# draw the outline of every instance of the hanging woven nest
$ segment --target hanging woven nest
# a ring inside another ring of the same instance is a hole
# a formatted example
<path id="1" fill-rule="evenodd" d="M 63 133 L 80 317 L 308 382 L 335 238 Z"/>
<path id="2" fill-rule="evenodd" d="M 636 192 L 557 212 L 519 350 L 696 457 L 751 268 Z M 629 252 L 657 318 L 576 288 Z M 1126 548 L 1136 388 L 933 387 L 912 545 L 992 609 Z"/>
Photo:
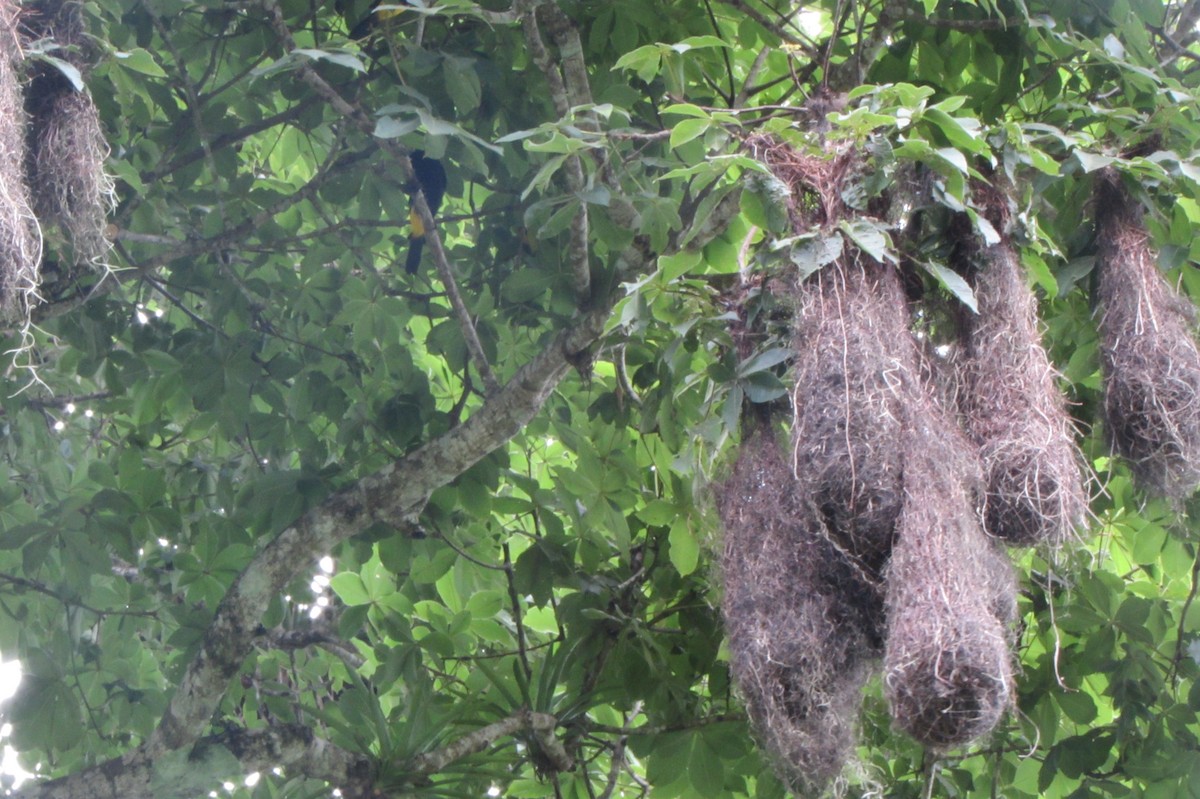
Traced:
<path id="1" fill-rule="evenodd" d="M 1083 463 L 1064 398 L 1055 384 L 1056 372 L 1041 342 L 1036 298 L 1027 281 L 1008 233 L 1003 199 L 989 189 L 980 189 L 991 201 L 994 228 L 1000 232 L 1000 241 L 986 246 L 965 223 L 956 228 L 959 268 L 971 279 L 979 313 L 965 317 L 962 339 L 962 390 L 959 403 L 969 436 L 979 448 L 986 485 L 985 524 L 988 532 L 1010 544 L 1056 546 L 1065 542 L 1085 519 L 1088 498 L 1083 483 Z"/>
<path id="2" fill-rule="evenodd" d="M 33 212 L 25 179 L 26 147 L 25 129 L 26 119 L 21 91 L 21 71 L 22 53 L 17 30 L 18 5 L 8 0 L 0 0 L 0 307 L 5 318 L 11 322 L 27 319 L 30 307 L 36 303 L 40 281 L 39 268 L 41 257 L 41 232 Z"/>
<path id="3" fill-rule="evenodd" d="M 858 568 L 831 544 L 819 514 L 798 490 L 786 453 L 769 431 L 748 435 L 728 478 L 716 488 L 717 506 L 725 531 L 721 570 L 725 590 L 722 605 L 733 674 L 755 730 L 783 778 L 801 795 L 816 795 L 841 771 L 854 745 L 861 690 L 879 657 L 882 599 L 878 586 L 864 579 Z"/>
<path id="4" fill-rule="evenodd" d="M 793 467 L 802 491 L 819 510 L 834 542 L 877 578 L 890 552 L 903 497 L 901 478 L 903 468 L 902 421 L 907 385 L 912 382 L 915 361 L 907 328 L 907 308 L 893 269 L 865 260 L 838 259 L 803 283 L 798 290 L 798 308 L 794 326 L 793 407 Z"/>
<path id="5" fill-rule="evenodd" d="M 1104 382 L 1104 408 L 1107 432 L 1115 450 L 1127 460 L 1139 485 L 1151 493 L 1177 499 L 1189 496 L 1200 483 L 1200 357 L 1194 337 L 1194 307 L 1177 293 L 1157 268 L 1137 203 L 1128 195 L 1115 171 L 1104 171 L 1097 177 L 1096 208 L 1099 327 Z"/>
<path id="6" fill-rule="evenodd" d="M 107 218 L 114 205 L 114 183 L 104 169 L 109 150 L 94 102 L 86 89 L 77 86 L 55 65 L 35 61 L 24 105 L 29 116 L 29 177 L 36 213 L 45 225 L 54 224 L 62 234 L 64 259 L 72 264 L 96 268 L 102 267 L 111 248 Z M 24 6 L 22 21 L 27 39 L 54 42 L 54 55 L 83 73 L 87 72 L 89 45 L 83 25 L 83 6 L 73 0 L 62 2 L 36 2 Z"/>
<path id="7" fill-rule="evenodd" d="M 964 744 L 992 730 L 1012 702 L 1010 627 L 1016 608 L 1014 575 L 1006 557 L 982 529 L 976 503 L 982 488 L 982 472 L 973 447 L 942 412 L 929 403 L 916 402 L 906 431 L 905 502 L 887 575 L 887 637 L 884 664 L 885 693 L 896 725 L 922 743 L 939 750 Z"/>

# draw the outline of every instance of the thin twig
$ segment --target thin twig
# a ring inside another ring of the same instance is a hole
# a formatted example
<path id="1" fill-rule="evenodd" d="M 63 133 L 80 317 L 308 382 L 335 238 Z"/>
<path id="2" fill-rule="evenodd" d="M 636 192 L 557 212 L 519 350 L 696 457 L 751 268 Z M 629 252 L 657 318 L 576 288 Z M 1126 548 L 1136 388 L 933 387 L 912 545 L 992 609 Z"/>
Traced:
<path id="1" fill-rule="evenodd" d="M 1178 679 L 1178 666 L 1182 661 L 1185 654 L 1184 640 L 1185 624 L 1191 606 L 1195 600 L 1200 589 L 1200 550 L 1198 550 L 1191 572 L 1191 588 L 1180 612 L 1175 653 L 1170 672 L 1171 681 Z"/>
<path id="2" fill-rule="evenodd" d="M 519 658 L 527 681 L 533 676 L 527 653 L 527 643 L 520 602 L 515 583 L 515 571 L 511 557 L 509 545 L 505 542 L 502 546 L 504 558 L 504 566 L 507 576 L 507 585 L 516 631 L 516 637 Z"/>
<path id="3" fill-rule="evenodd" d="M 723 723 L 744 723 L 748 717 L 742 713 L 727 713 L 687 720 L 671 724 L 651 725 L 644 725 L 637 727 L 626 726 L 618 727 L 599 724 L 589 725 L 588 729 L 592 732 L 600 732 L 624 736 L 633 735 L 659 735 L 667 733 L 685 731 Z"/>
<path id="4" fill-rule="evenodd" d="M 80 601 L 66 596 L 39 582 L 18 576 L 0 572 L 0 584 L 6 584 L 15 588 L 27 589 L 55 599 L 68 608 L 78 608 L 93 613 L 100 617 L 115 616 L 125 616 L 158 619 L 158 614 L 154 611 L 108 610 L 96 608 Z"/>

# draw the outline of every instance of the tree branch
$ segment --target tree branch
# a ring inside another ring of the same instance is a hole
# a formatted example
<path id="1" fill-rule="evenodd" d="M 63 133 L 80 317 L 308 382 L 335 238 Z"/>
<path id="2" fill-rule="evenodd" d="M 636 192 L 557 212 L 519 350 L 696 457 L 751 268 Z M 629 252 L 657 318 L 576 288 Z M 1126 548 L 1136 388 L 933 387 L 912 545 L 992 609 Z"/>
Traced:
<path id="1" fill-rule="evenodd" d="M 141 749 L 99 766 L 57 780 L 26 784 L 15 795 L 21 799 L 98 799 L 105 797 L 128 799 L 163 799 L 176 796 L 205 795 L 225 779 L 238 779 L 251 772 L 266 771 L 279 767 L 289 773 L 323 780 L 340 787 L 344 796 L 364 795 L 374 782 L 374 768 L 366 756 L 350 753 L 314 736 L 312 731 L 300 725 L 278 723 L 260 730 L 230 730 L 198 740 L 190 751 L 155 759 Z"/>
<path id="2" fill-rule="evenodd" d="M 1196 35 L 1196 28 L 1200 21 L 1200 0 L 1188 0 L 1181 9 L 1175 22 L 1173 30 L 1169 38 L 1177 42 L 1188 41 Z"/>
<path id="3" fill-rule="evenodd" d="M 785 30 L 785 25 L 794 27 L 790 20 L 782 19 L 777 22 L 772 20 L 743 0 L 722 0 L 729 5 L 739 10 L 748 17 L 756 21 L 764 28 L 779 37 L 781 41 L 798 49 L 811 58 L 817 58 L 818 52 L 814 44 L 798 31 L 792 33 Z"/>
<path id="4" fill-rule="evenodd" d="M 15 575 L 0 572 L 0 585 L 10 586 L 16 590 L 27 590 L 47 596 L 56 600 L 66 607 L 76 607 L 94 614 L 101 619 L 109 616 L 125 616 L 157 619 L 159 615 L 156 611 L 109 610 L 94 607 L 63 594 L 42 583 Z"/>
<path id="5" fill-rule="evenodd" d="M 284 650 L 304 649 L 311 646 L 325 649 L 336 656 L 352 669 L 361 668 L 365 662 L 364 658 L 349 644 L 324 629 L 312 628 L 293 630 L 275 630 L 267 632 L 263 637 L 267 645 Z"/>
<path id="6" fill-rule="evenodd" d="M 558 44 L 562 63 L 557 63 L 549 54 L 541 37 L 537 15 L 539 9 L 557 9 L 557 7 L 531 2 L 525 4 L 521 15 L 522 29 L 528 47 L 549 85 L 554 105 L 561 118 L 566 118 L 573 106 L 587 106 L 591 104 L 591 95 L 585 65 L 581 65 L 582 49 L 578 36 L 569 20 L 563 21 L 554 16 L 552 36 Z M 582 161 L 578 155 L 571 155 L 567 160 L 566 176 L 569 189 L 579 201 L 580 206 L 571 225 L 568 259 L 571 266 L 573 286 L 577 301 L 582 306 L 590 296 L 589 225 L 587 205 L 583 198 L 586 182 Z M 581 125 L 582 129 L 598 130 L 594 116 L 589 111 Z"/>
<path id="7" fill-rule="evenodd" d="M 560 333 L 549 346 L 520 369 L 513 378 L 464 423 L 398 461 L 337 492 L 305 514 L 268 544 L 234 582 L 218 609 L 198 653 L 187 670 L 157 730 L 146 745 L 152 754 L 188 745 L 211 716 L 252 643 L 255 628 L 272 598 L 299 572 L 308 567 L 315 558 L 371 524 L 380 523 L 398 526 L 413 524 L 432 491 L 450 481 L 517 433 L 536 415 L 575 357 L 600 336 L 611 305 L 607 304 L 581 318 L 575 326 Z"/>
<path id="8" fill-rule="evenodd" d="M 474 731 L 440 749 L 419 755 L 410 761 L 408 772 L 418 775 L 426 775 L 440 772 L 452 763 L 487 749 L 499 739 L 526 730 L 532 732 L 543 752 L 560 772 L 573 768 L 573 760 L 553 734 L 558 720 L 551 715 L 523 710 L 513 715 Z"/>
<path id="9" fill-rule="evenodd" d="M 258 622 L 270 602 L 296 574 L 309 567 L 314 558 L 373 523 L 412 524 L 432 491 L 445 484 L 519 432 L 538 412 L 571 363 L 601 335 L 612 303 L 579 318 L 576 325 L 559 333 L 546 349 L 529 362 L 495 395 L 462 424 L 404 458 L 330 496 L 273 539 L 235 580 L 219 607 L 158 728 L 144 745 L 118 758 L 59 780 L 32 785 L 15 794 L 22 799 L 161 799 L 150 786 L 152 764 L 194 750 L 193 744 L 215 739 L 200 737 L 255 639 Z M 276 753 L 274 764 L 311 762 L 303 772 L 342 785 L 360 773 L 359 762 L 321 754 L 326 742 L 314 741 L 309 749 L 293 757 Z M 544 719 L 533 714 L 527 724 L 553 763 L 563 764 L 570 760 Z M 625 254 L 626 262 L 644 261 L 637 251 Z M 312 772 L 320 765 L 321 775 Z"/>

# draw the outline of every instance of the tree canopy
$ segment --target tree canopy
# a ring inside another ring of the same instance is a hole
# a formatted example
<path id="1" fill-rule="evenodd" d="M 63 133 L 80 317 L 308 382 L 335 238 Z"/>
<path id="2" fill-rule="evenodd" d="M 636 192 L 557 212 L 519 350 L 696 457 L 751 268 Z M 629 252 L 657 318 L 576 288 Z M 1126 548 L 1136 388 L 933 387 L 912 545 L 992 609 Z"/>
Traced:
<path id="1" fill-rule="evenodd" d="M 52 24 L 63 3 L 7 0 L 3 55 L 23 90 L 31 157 L 18 153 L 43 238 L 36 297 L 4 282 L 6 385 L 0 404 L 0 652 L 24 669 L 19 694 L 2 709 L 10 743 L 34 778 L 11 792 L 18 797 L 266 797 L 362 796 L 663 797 L 782 796 L 786 791 L 752 733 L 731 672 L 719 606 L 721 533 L 710 487 L 727 476 L 749 419 L 790 419 L 793 286 L 852 250 L 898 273 L 928 342 L 981 308 L 946 244 L 955 225 L 1011 239 L 1038 298 L 1045 339 L 1073 420 L 1092 497 L 1085 525 L 1063 547 L 1017 548 L 1016 694 L 996 730 L 965 748 L 929 751 L 893 726 L 879 678 L 867 683 L 854 764 L 837 787 L 852 795 L 975 797 L 1200 797 L 1200 540 L 1191 499 L 1161 499 L 1111 450 L 1096 321 L 1096 187 L 1110 179 L 1140 207 L 1160 273 L 1190 298 L 1200 294 L 1200 3 L 1195 0 L 825 0 L 805 5 L 757 0 L 412 0 L 88 0 L 68 33 Z M 93 173 L 87 187 L 103 218 L 89 229 L 76 222 L 80 182 L 47 212 L 35 199 L 58 179 L 42 154 L 81 155 L 69 176 L 85 176 L 101 144 L 39 137 L 51 91 L 94 103 L 113 189 Z M 770 142 L 821 164 L 851 152 L 854 166 L 826 187 L 851 216 L 797 230 L 797 201 L 755 142 Z M 448 181 L 436 220 L 413 180 L 413 151 L 443 163 Z M 411 203 L 426 232 L 423 262 L 406 274 Z M 1012 228 L 996 233 L 987 186 L 1004 196 Z M 0 165 L 6 215 L 19 202 Z"/>

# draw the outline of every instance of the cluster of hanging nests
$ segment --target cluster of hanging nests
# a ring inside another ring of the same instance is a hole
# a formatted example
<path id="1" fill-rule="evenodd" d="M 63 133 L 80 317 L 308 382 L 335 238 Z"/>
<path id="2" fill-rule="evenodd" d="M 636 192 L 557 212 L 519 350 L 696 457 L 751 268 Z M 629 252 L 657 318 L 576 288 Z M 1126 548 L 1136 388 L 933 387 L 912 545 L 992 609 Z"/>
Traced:
<path id="1" fill-rule="evenodd" d="M 839 258 L 792 286 L 794 358 L 789 438 L 770 420 L 748 423 L 733 470 L 714 492 L 724 528 L 723 607 L 733 673 L 757 733 L 790 786 L 803 796 L 819 793 L 841 772 L 853 747 L 862 688 L 882 663 L 883 690 L 896 726 L 935 751 L 961 745 L 991 731 L 1014 702 L 1012 648 L 1017 610 L 1015 577 L 1003 545 L 1058 547 L 1085 521 L 1088 500 L 1074 428 L 1039 333 L 1036 303 L 1011 240 L 1003 197 L 980 184 L 974 197 L 1001 238 L 985 244 L 968 224 L 952 226 L 956 266 L 974 289 L 979 312 L 961 321 L 951 363 L 937 363 L 916 334 L 899 272 L 847 244 Z M 1177 296 L 1155 267 L 1135 204 L 1112 174 L 1097 180 L 1099 299 L 1107 426 L 1115 449 L 1130 461 L 1137 481 L 1148 490 L 1179 498 L 1200 483 L 1200 356 L 1190 331 L 1189 303 Z M 797 232 L 830 227 L 851 211 L 839 200 L 838 181 L 853 168 L 852 155 L 812 158 L 766 136 L 750 139 L 752 152 L 793 191 L 788 211 Z"/>
<path id="2" fill-rule="evenodd" d="M 92 98 L 77 82 L 93 56 L 83 23 L 83 4 L 77 0 L 38 0 L 22 3 L 0 0 L 0 314 L 8 320 L 21 319 L 36 300 L 41 283 L 42 231 L 55 231 L 62 242 L 59 260 L 64 267 L 95 269 L 101 266 L 112 245 L 105 231 L 113 196 L 113 182 L 103 169 L 109 152 Z"/>

